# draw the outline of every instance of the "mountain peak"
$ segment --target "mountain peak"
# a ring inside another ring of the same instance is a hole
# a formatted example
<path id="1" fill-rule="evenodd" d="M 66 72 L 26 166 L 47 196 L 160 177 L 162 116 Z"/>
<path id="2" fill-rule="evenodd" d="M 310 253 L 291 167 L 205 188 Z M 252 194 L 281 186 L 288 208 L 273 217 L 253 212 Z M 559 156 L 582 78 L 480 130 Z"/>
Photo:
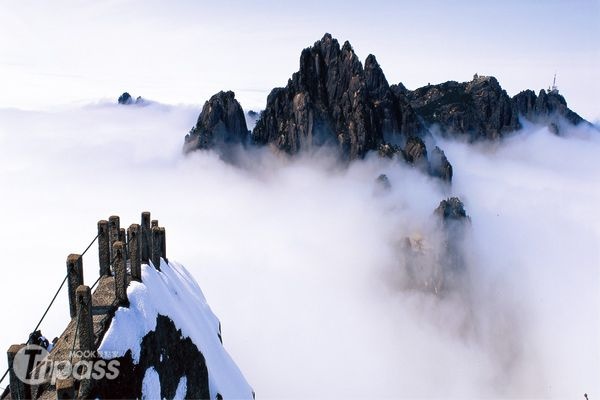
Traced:
<path id="1" fill-rule="evenodd" d="M 303 50 L 300 57 L 300 69 L 292 77 L 285 88 L 274 89 L 269 96 L 266 108 L 257 123 L 252 135 L 253 141 L 258 144 L 271 143 L 283 151 L 293 154 L 316 145 L 329 145 L 338 148 L 342 157 L 349 160 L 362 157 L 370 150 L 375 150 L 387 141 L 404 146 L 410 136 L 418 136 L 426 132 L 406 100 L 396 98 L 374 56 L 369 56 L 364 68 L 349 42 L 345 42 L 341 50 L 337 40 L 326 34 L 322 40 Z"/>

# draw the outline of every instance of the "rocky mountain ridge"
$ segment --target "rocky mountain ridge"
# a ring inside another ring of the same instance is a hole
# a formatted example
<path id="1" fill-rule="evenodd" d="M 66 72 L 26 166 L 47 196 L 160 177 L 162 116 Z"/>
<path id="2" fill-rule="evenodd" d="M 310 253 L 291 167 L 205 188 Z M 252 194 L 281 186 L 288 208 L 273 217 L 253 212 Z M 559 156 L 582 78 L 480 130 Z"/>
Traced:
<path id="1" fill-rule="evenodd" d="M 327 32 L 323 38 L 301 52 L 299 70 L 292 75 L 286 86 L 273 89 L 268 96 L 265 109 L 259 114 L 255 127 L 250 133 L 247 129 L 243 111 L 233 92 L 221 92 L 214 95 L 204 106 L 196 124 L 185 138 L 185 151 L 218 147 L 233 144 L 268 146 L 291 155 L 316 147 L 329 146 L 337 150 L 342 159 L 349 161 L 364 157 L 369 151 L 376 151 L 384 157 L 399 157 L 432 175 L 447 181 L 452 180 L 452 166 L 441 149 L 435 145 L 432 130 L 439 131 L 443 134 L 465 136 L 472 140 L 496 140 L 522 127 L 522 120 L 547 125 L 558 134 L 563 123 L 575 125 L 586 121 L 567 107 L 565 99 L 555 89 L 547 93 L 543 90 L 537 95 L 529 89 L 511 98 L 494 77 L 475 75 L 472 81 L 460 83 L 452 81 L 411 90 L 406 89 L 402 83 L 390 85 L 374 55 L 368 55 L 363 66 L 349 42 L 341 44 Z"/>

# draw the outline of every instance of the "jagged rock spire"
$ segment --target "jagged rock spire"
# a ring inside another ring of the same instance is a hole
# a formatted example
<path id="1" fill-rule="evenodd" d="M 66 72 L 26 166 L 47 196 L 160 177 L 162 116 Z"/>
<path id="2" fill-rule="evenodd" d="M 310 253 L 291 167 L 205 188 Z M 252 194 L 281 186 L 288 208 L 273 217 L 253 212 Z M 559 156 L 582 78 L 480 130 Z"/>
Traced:
<path id="1" fill-rule="evenodd" d="M 254 142 L 260 144 L 272 143 L 282 150 L 292 154 L 316 145 L 330 144 L 338 147 L 345 158 L 352 159 L 363 157 L 368 151 L 377 149 L 379 145 L 389 140 L 403 145 L 410 136 L 418 136 L 426 131 L 408 103 L 394 95 L 375 57 L 371 55 L 367 58 L 364 68 L 348 41 L 340 47 L 339 42 L 327 33 L 311 47 L 304 49 L 301 54 L 299 71 L 293 74 L 286 87 L 274 89 L 268 97 L 266 108 L 256 126 L 252 136 Z"/>

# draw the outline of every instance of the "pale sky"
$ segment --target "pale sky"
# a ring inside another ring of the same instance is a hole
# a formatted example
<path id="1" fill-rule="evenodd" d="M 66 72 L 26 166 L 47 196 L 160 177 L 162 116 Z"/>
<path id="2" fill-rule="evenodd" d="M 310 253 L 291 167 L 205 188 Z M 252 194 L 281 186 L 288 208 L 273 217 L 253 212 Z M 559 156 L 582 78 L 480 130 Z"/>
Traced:
<path id="1" fill-rule="evenodd" d="M 174 1 L 167 2 L 131 0 L 94 2 L 45 2 L 15 1 L 0 3 L 0 107 L 41 108 L 114 99 L 125 90 L 160 102 L 201 104 L 218 90 L 234 90 L 245 109 L 264 107 L 266 96 L 273 87 L 282 86 L 297 69 L 300 51 L 329 32 L 341 41 L 349 40 L 362 61 L 371 53 L 376 55 L 390 83 L 402 82 L 409 88 L 451 80 L 466 81 L 475 73 L 496 76 L 511 96 L 526 88 L 538 90 L 549 86 L 555 71 L 558 75 L 558 86 L 571 108 L 589 120 L 600 120 L 600 0 L 544 1 L 394 1 L 261 1 L 251 4 L 240 1 L 226 2 Z"/>

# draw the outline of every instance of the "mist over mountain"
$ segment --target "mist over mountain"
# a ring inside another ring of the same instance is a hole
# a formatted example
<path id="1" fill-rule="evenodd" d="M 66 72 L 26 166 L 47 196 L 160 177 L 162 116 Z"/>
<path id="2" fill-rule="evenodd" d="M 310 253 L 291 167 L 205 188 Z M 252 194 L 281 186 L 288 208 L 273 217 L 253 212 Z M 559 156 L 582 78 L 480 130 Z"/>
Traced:
<path id="1" fill-rule="evenodd" d="M 4 318 L 11 326 L 0 331 L 2 343 L 20 343 L 54 287 L 48 284 L 64 274 L 64 257 L 86 239 L 99 217 L 118 213 L 128 220 L 137 220 L 140 209 L 152 209 L 169 229 L 169 268 L 143 270 L 145 281 L 129 285 L 131 306 L 118 308 L 103 346 L 128 362 L 136 377 L 121 388 L 128 395 L 200 393 L 215 398 L 412 398 L 575 398 L 600 394 L 600 312 L 600 216 L 597 211 L 600 200 L 599 130 L 570 109 L 558 90 L 523 91 L 511 98 L 494 77 L 476 74 L 471 81 L 430 84 L 410 91 L 402 83 L 390 84 L 373 54 L 361 62 L 351 45 L 327 35 L 301 51 L 299 67 L 284 87 L 272 89 L 261 112 L 247 111 L 226 86 L 205 101 L 203 107 L 167 104 L 123 93 L 118 99 L 43 111 L 0 108 L 0 185 L 7 190 L 0 203 L 5 212 L 1 234 L 6 284 L 0 292 Z M 69 319 L 66 296 L 60 296 L 41 328 L 48 337 L 59 336 Z M 198 364 L 203 367 L 195 382 L 184 376 Z M 96 263 L 84 263 L 85 276 L 97 275 Z M 98 392 L 110 398 L 110 384 Z M 87 254 L 97 260 L 96 247 Z M 174 375 L 172 362 L 182 369 Z"/>

